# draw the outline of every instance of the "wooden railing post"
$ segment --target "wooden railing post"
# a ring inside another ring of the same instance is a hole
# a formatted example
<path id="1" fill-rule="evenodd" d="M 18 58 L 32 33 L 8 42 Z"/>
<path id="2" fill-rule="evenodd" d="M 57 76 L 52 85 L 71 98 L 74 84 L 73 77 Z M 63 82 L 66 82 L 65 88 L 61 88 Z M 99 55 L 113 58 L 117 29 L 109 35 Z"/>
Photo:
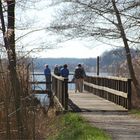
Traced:
<path id="1" fill-rule="evenodd" d="M 97 69 L 96 67 L 97 71 L 97 75 L 99 76 L 99 56 L 97 56 Z"/>
<path id="2" fill-rule="evenodd" d="M 68 78 L 65 78 L 64 81 L 64 101 L 65 99 L 64 106 L 65 110 L 68 110 Z"/>
<path id="3" fill-rule="evenodd" d="M 131 79 L 128 79 L 127 91 L 128 93 L 128 108 L 130 111 L 131 107 Z"/>
<path id="4" fill-rule="evenodd" d="M 56 98 L 57 96 L 57 101 L 60 106 L 62 109 L 62 110 L 67 111 L 68 109 L 68 78 L 60 77 L 62 76 L 57 76 L 53 74 L 52 75 L 52 91 L 55 96 Z"/>

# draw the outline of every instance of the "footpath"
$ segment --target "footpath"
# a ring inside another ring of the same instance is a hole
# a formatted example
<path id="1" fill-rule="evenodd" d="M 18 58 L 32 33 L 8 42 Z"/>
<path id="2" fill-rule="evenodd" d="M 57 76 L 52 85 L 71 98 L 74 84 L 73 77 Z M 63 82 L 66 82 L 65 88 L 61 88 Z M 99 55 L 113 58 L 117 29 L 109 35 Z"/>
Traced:
<path id="1" fill-rule="evenodd" d="M 69 97 L 78 109 L 79 114 L 81 115 L 92 125 L 102 129 L 108 133 L 112 138 L 112 140 L 140 140 L 140 119 L 128 114 L 128 111 L 124 108 L 111 102 L 97 96 L 91 93 L 86 92 L 82 93 L 74 93 L 74 91 L 69 91 Z"/>

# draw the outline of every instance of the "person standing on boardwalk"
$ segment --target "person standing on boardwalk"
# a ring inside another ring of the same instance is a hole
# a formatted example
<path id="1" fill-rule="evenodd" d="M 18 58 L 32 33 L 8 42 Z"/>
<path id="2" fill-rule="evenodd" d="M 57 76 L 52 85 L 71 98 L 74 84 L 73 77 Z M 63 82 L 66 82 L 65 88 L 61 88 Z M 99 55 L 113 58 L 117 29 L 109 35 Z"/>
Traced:
<path id="1" fill-rule="evenodd" d="M 47 63 L 45 66 L 44 73 L 46 80 L 46 90 L 49 90 L 50 92 L 51 88 L 51 71 Z"/>
<path id="2" fill-rule="evenodd" d="M 54 68 L 54 74 L 58 76 L 60 76 L 60 70 L 58 65 L 56 64 Z"/>
<path id="3" fill-rule="evenodd" d="M 74 74 L 75 82 L 75 92 L 80 91 L 78 92 L 83 92 L 83 81 L 85 77 L 86 76 L 85 71 L 81 64 L 78 64 L 78 65 L 75 70 Z"/>
<path id="4" fill-rule="evenodd" d="M 69 71 L 67 67 L 68 67 L 67 64 L 64 64 L 63 68 L 61 68 L 60 73 L 61 76 L 67 78 L 68 78 L 69 74 Z"/>

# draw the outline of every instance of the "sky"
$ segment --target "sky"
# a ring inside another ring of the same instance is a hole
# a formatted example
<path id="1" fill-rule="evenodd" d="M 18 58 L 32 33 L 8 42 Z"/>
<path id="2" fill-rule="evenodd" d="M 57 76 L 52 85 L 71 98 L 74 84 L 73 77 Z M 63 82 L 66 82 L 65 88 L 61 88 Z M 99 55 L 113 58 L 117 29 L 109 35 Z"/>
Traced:
<path id="1" fill-rule="evenodd" d="M 95 42 L 90 43 L 87 41 L 80 40 L 82 41 L 76 40 L 68 41 L 64 43 L 54 44 L 56 37 L 56 33 L 53 37 L 53 35 L 48 35 L 46 31 L 41 31 L 39 32 L 35 32 L 22 39 L 20 43 L 18 41 L 18 45 L 21 46 L 25 46 L 27 51 L 29 51 L 33 49 L 34 48 L 40 48 L 38 47 L 42 46 L 42 42 L 46 45 L 47 43 L 56 47 L 52 47 L 55 49 L 43 49 L 38 50 L 34 53 L 32 53 L 31 51 L 30 56 L 35 57 L 39 57 L 46 58 L 44 57 L 55 58 L 60 58 L 64 57 L 71 58 L 94 58 L 101 55 L 103 52 L 108 50 L 111 48 L 108 46 L 106 46 L 102 44 L 93 43 Z M 26 11 L 26 13 L 24 10 L 24 16 L 21 14 L 16 16 L 22 16 L 21 18 L 22 20 L 26 20 L 28 17 L 28 21 L 35 21 L 33 22 L 38 24 L 32 24 L 33 28 L 35 29 L 39 29 L 45 27 L 50 24 L 50 23 L 52 20 L 52 14 L 54 11 L 53 7 L 46 7 L 48 8 L 43 8 L 38 10 L 36 9 L 31 9 Z M 21 31 L 19 34 L 19 35 L 23 35 L 24 33 L 22 29 Z M 17 14 L 19 14 L 18 11 Z"/>
<path id="2" fill-rule="evenodd" d="M 55 49 L 50 49 L 46 50 L 43 52 L 38 53 L 38 56 L 41 57 L 56 58 L 63 58 L 61 57 L 70 58 L 94 58 L 101 55 L 104 51 L 109 50 L 109 48 L 106 48 L 106 49 L 100 46 L 92 47 L 93 48 L 85 46 L 83 43 L 76 41 L 68 41 L 70 42 L 66 43 L 62 46 Z M 37 54 L 33 55 L 36 56 L 36 55 Z"/>

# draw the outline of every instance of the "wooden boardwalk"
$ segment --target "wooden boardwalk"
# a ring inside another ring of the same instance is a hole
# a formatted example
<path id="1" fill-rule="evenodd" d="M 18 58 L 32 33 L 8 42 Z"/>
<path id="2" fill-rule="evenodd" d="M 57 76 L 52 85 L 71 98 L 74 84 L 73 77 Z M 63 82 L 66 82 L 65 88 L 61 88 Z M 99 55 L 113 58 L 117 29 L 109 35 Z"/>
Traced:
<path id="1" fill-rule="evenodd" d="M 90 124 L 95 126 L 104 130 L 109 134 L 111 135 L 112 139 L 113 140 L 140 140 L 140 119 L 137 118 L 129 114 L 127 110 L 121 106 L 115 104 L 111 102 L 97 96 L 91 93 L 86 92 L 82 93 L 74 93 L 74 91 L 69 91 L 69 97 L 75 105 L 79 107 L 79 114 L 86 118 L 86 119 Z"/>

